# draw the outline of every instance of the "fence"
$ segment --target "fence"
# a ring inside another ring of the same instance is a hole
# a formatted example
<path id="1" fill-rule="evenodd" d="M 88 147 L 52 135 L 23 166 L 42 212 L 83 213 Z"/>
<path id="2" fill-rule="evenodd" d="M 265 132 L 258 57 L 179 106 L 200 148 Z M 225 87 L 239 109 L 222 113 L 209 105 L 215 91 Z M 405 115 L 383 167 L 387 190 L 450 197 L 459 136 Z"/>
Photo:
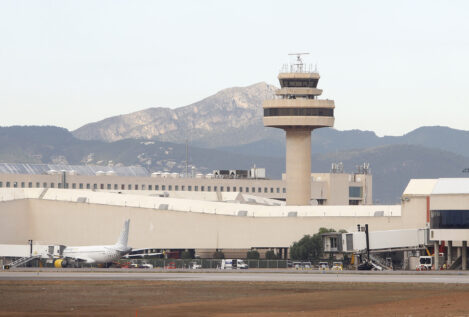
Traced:
<path id="1" fill-rule="evenodd" d="M 221 267 L 222 259 L 144 259 L 143 262 L 152 264 L 155 268 L 178 269 L 184 269 L 193 268 L 195 263 L 202 269 L 217 269 Z M 285 260 L 242 260 L 247 264 L 249 268 L 274 269 L 287 268 L 289 261 Z"/>

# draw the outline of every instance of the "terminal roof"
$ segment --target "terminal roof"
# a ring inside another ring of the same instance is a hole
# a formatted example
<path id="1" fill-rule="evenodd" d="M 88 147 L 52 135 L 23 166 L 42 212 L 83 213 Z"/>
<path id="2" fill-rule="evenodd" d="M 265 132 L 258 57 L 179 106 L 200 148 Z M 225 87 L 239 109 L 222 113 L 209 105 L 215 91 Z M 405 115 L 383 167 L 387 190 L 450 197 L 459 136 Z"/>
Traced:
<path id="1" fill-rule="evenodd" d="M 107 166 L 85 165 L 75 165 L 53 164 L 39 164 L 17 163 L 0 163 L 0 174 L 46 174 L 52 170 L 59 172 L 64 171 L 68 172 L 73 171 L 78 175 L 96 175 L 97 172 L 114 172 L 116 176 L 150 176 L 149 171 L 143 167 L 139 166 L 117 166 L 111 167 Z"/>

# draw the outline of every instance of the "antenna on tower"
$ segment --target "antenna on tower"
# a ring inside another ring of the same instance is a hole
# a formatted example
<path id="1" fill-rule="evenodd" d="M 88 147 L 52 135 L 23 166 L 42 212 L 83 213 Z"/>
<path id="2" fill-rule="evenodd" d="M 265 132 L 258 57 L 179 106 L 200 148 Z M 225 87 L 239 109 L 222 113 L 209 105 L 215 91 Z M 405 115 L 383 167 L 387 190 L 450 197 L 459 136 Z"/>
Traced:
<path id="1" fill-rule="evenodd" d="M 296 59 L 296 63 L 291 66 L 295 66 L 294 67 L 292 70 L 295 72 L 303 72 L 303 65 L 302 55 L 309 55 L 308 51 L 303 53 L 290 53 L 287 55 L 292 55 L 297 57 Z"/>

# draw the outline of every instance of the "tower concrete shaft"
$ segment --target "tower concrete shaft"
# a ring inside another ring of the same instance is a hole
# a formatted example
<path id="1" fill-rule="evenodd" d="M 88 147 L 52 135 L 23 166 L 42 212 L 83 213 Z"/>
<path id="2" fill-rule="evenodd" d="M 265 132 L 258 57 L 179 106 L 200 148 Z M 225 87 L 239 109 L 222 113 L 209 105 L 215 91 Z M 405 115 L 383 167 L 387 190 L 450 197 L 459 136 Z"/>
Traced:
<path id="1" fill-rule="evenodd" d="M 276 91 L 276 98 L 272 100 L 267 100 L 263 102 L 264 116 L 264 126 L 279 128 L 286 130 L 286 165 L 287 205 L 309 205 L 311 197 L 311 131 L 317 128 L 326 127 L 332 127 L 334 123 L 334 110 L 335 106 L 333 100 L 320 100 L 316 98 L 323 92 L 316 87 L 320 77 L 318 72 L 310 67 L 306 67 L 298 56 L 296 64 L 285 66 L 278 76 L 281 88 Z"/>
<path id="2" fill-rule="evenodd" d="M 310 205 L 311 189 L 311 129 L 293 128 L 288 129 L 285 129 L 286 133 L 286 186 L 287 190 L 286 197 L 288 205 Z"/>

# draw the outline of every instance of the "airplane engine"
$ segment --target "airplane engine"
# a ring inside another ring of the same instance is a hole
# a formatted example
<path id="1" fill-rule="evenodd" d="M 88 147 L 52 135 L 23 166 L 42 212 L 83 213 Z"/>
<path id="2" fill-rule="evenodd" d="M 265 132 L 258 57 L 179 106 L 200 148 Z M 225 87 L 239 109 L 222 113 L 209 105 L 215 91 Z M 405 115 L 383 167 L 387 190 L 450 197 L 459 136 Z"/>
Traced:
<path id="1" fill-rule="evenodd" d="M 66 267 L 68 263 L 67 260 L 63 259 L 58 259 L 54 261 L 54 267 L 57 268 L 64 268 Z"/>

